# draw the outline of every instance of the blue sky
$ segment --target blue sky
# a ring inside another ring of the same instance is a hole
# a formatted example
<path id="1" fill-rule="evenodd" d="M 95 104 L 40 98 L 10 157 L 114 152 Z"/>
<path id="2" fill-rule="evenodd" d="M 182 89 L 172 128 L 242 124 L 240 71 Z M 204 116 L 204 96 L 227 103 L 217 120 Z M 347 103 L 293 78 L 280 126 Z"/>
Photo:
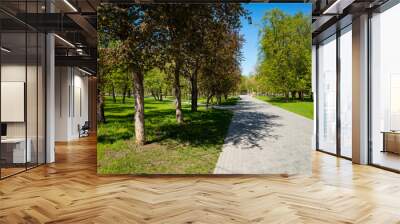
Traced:
<path id="1" fill-rule="evenodd" d="M 259 50 L 258 44 L 260 27 L 263 16 L 267 11 L 276 8 L 278 8 L 285 12 L 289 14 L 295 14 L 301 12 L 311 15 L 311 4 L 307 3 L 243 3 L 244 8 L 248 10 L 252 19 L 252 24 L 249 24 L 247 18 L 242 18 L 242 27 L 240 33 L 244 36 L 244 41 L 242 50 L 243 56 L 243 60 L 241 64 L 242 72 L 243 75 L 248 75 L 253 72 L 257 63 L 258 52 Z"/>

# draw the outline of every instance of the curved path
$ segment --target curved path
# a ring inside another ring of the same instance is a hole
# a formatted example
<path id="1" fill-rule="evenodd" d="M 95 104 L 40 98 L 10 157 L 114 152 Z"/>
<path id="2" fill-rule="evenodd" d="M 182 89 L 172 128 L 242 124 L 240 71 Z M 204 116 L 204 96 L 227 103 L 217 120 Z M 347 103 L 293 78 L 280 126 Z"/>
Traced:
<path id="1" fill-rule="evenodd" d="M 247 95 L 242 95 L 240 100 L 237 105 L 232 107 L 234 114 L 220 155 L 214 173 L 217 174 L 311 174 L 311 161 L 313 121 L 293 113 L 267 103 Z"/>

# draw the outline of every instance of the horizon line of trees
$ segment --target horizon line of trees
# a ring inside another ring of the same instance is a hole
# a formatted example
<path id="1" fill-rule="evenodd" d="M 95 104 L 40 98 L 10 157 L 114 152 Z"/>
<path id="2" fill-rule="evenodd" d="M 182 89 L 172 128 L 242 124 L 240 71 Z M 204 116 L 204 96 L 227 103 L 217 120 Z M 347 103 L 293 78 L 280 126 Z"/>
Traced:
<path id="1" fill-rule="evenodd" d="M 242 56 L 240 51 L 243 40 L 239 33 L 241 22 L 240 18 L 247 15 L 247 11 L 239 3 L 217 3 L 215 4 L 166 4 L 152 5 L 136 4 L 132 5 L 122 4 L 102 4 L 98 11 L 99 47 L 98 108 L 97 114 L 99 122 L 105 122 L 104 111 L 104 96 L 109 92 L 115 97 L 117 93 L 122 94 L 123 100 L 132 93 L 135 100 L 134 122 L 136 143 L 142 146 L 146 142 L 144 122 L 144 93 L 150 93 L 156 100 L 162 100 L 166 93 L 173 93 L 175 100 L 175 112 L 177 122 L 181 124 L 184 120 L 184 115 L 182 109 L 182 90 L 190 91 L 192 111 L 197 111 L 197 102 L 200 94 L 205 97 L 207 105 L 214 96 L 219 103 L 231 93 L 237 91 L 241 78 L 240 63 Z"/>

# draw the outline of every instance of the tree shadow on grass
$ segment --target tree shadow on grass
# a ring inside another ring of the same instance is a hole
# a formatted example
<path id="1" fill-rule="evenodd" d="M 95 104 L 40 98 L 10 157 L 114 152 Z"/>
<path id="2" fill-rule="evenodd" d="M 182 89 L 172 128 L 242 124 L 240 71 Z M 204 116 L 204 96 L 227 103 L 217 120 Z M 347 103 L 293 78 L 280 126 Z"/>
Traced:
<path id="1" fill-rule="evenodd" d="M 107 105 L 105 109 L 107 114 L 112 113 L 120 113 L 118 114 L 125 113 L 130 113 L 132 114 L 134 110 L 134 105 L 128 105 L 128 104 L 121 106 L 121 104 L 117 104 L 113 105 Z M 145 109 L 148 110 L 158 109 L 156 108 L 158 107 L 148 105 L 145 105 Z"/>
<path id="2" fill-rule="evenodd" d="M 175 111 L 171 110 L 172 114 L 171 121 L 162 123 L 149 131 L 155 131 L 150 135 L 155 137 L 148 142 L 150 143 L 157 142 L 161 142 L 165 140 L 174 140 L 184 144 L 189 144 L 193 146 L 201 146 L 206 147 L 218 144 L 222 144 L 225 136 L 232 116 L 232 112 L 225 110 L 213 110 L 194 112 L 188 111 L 184 111 L 185 121 L 183 124 L 178 124 L 172 119 L 175 119 Z M 159 116 L 159 111 L 155 111 L 154 116 Z M 151 118 L 153 114 L 146 115 Z"/>
<path id="3" fill-rule="evenodd" d="M 110 113 L 111 110 L 107 109 L 106 120 L 108 122 L 99 125 L 97 138 L 99 143 L 106 143 L 111 144 L 119 140 L 126 140 L 131 139 L 134 135 L 134 114 L 133 109 L 123 111 L 118 108 L 112 108 L 116 113 Z M 145 111 L 145 120 L 146 134 L 152 133 L 154 128 L 152 122 L 156 124 L 162 122 L 163 118 L 167 116 L 172 116 L 175 111 L 169 110 L 160 110 L 156 111 Z M 152 117 L 156 119 L 154 121 Z"/>
<path id="4" fill-rule="evenodd" d="M 98 143 L 111 144 L 119 140 L 125 140 L 130 139 L 133 135 L 134 137 L 134 132 L 133 123 L 127 120 L 123 122 L 113 122 L 105 124 L 101 124 L 98 126 L 98 130 L 97 139 Z"/>
<path id="5" fill-rule="evenodd" d="M 172 140 L 184 144 L 188 144 L 194 146 L 203 146 L 205 147 L 223 143 L 232 116 L 232 112 L 225 110 L 221 110 L 215 109 L 206 111 L 192 112 L 189 110 L 184 110 L 185 123 L 181 124 L 178 124 L 175 119 L 175 109 L 160 109 L 158 110 L 149 110 L 145 112 L 145 124 L 148 143 L 161 143 L 166 140 Z M 130 113 L 110 114 L 105 118 L 110 122 L 99 125 L 98 138 L 98 143 L 112 143 L 119 140 L 126 140 L 132 138 L 134 134 L 133 112 Z"/>

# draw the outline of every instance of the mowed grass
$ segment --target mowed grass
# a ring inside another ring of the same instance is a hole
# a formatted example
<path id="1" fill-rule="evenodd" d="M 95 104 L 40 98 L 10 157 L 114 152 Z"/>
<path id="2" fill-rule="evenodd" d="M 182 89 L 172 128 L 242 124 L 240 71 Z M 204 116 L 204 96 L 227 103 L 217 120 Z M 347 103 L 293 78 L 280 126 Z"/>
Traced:
<path id="1" fill-rule="evenodd" d="M 198 112 L 191 112 L 189 103 L 183 104 L 183 109 L 185 122 L 181 126 L 176 122 L 173 101 L 169 98 L 161 102 L 149 97 L 145 99 L 145 125 L 148 144 L 139 147 L 134 144 L 134 125 L 133 121 L 134 109 L 134 103 L 133 98 L 128 98 L 126 103 L 122 105 L 120 97 L 115 104 L 110 97 L 106 97 L 105 110 L 106 123 L 99 124 L 98 131 L 98 145 L 97 149 L 98 165 L 98 173 L 103 174 L 208 174 L 213 172 L 219 155 L 233 114 L 228 110 L 211 109 L 207 110 L 201 105 Z"/>
<path id="2" fill-rule="evenodd" d="M 284 98 L 280 97 L 259 96 L 256 96 L 256 98 L 269 103 L 275 106 L 277 106 L 284 109 L 300 115 L 307 118 L 312 119 L 313 119 L 314 115 L 314 110 L 313 103 L 311 100 L 307 99 L 305 101 L 293 100 L 289 100 L 287 103 Z"/>

